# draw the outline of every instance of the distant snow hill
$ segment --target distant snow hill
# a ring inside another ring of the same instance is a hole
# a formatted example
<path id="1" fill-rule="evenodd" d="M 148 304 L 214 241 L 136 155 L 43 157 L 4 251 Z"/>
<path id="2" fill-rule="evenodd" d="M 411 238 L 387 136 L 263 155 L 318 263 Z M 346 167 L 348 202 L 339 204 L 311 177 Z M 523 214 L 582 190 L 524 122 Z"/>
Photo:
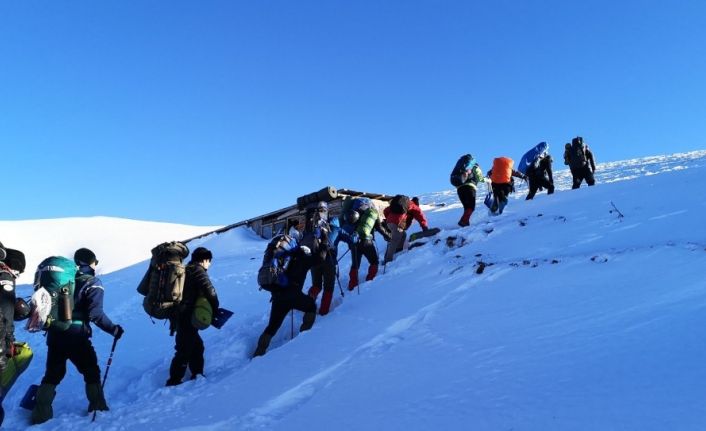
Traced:
<path id="1" fill-rule="evenodd" d="M 0 241 L 7 247 L 20 250 L 25 254 L 27 261 L 25 273 L 20 276 L 19 284 L 32 283 L 35 267 L 45 258 L 52 255 L 72 257 L 75 250 L 82 247 L 87 247 L 95 252 L 99 261 L 98 272 L 103 275 L 135 264 L 149 258 L 151 248 L 162 241 L 183 240 L 217 229 L 219 226 L 196 226 L 157 222 L 151 222 L 100 216 L 98 217 L 84 217 L 14 221 L 0 221 Z"/>

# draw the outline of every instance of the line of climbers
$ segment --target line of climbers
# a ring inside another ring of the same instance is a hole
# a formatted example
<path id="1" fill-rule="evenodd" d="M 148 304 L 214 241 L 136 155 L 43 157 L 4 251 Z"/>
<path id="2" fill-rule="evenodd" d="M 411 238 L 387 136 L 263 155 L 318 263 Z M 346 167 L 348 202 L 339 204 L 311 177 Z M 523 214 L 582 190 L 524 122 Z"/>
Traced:
<path id="1" fill-rule="evenodd" d="M 375 240 L 375 232 L 379 233 L 388 244 L 383 258 L 385 264 L 393 260 L 394 254 L 403 248 L 407 230 L 416 219 L 424 232 L 429 231 L 428 223 L 419 205 L 419 199 L 397 194 L 383 211 L 385 222 L 381 222 L 379 211 L 368 197 L 344 198 L 341 216 L 330 216 L 327 203 L 322 201 L 310 206 L 306 209 L 303 233 L 293 232 L 275 236 L 267 246 L 261 267 L 258 273 L 258 283 L 261 288 L 271 293 L 271 308 L 269 322 L 259 338 L 252 357 L 263 356 L 288 313 L 295 309 L 304 313 L 300 331 L 306 331 L 313 326 L 317 312 L 316 301 L 323 290 L 318 312 L 322 316 L 329 313 L 336 283 L 344 296 L 339 276 L 339 267 L 338 246 L 341 241 L 347 244 L 351 259 L 347 291 L 353 291 L 359 284 L 359 270 L 363 256 L 368 262 L 368 269 L 365 280 L 369 281 L 375 278 L 379 269 L 379 255 Z M 312 284 L 307 293 L 303 292 L 306 276 L 310 269 Z"/>
<path id="2" fill-rule="evenodd" d="M 25 269 L 25 255 L 19 251 L 3 247 L 0 242 L 0 374 L 0 403 L 19 375 L 27 368 L 32 357 L 32 352 L 27 343 L 16 342 L 14 338 L 14 321 L 27 320 L 26 329 L 30 332 L 45 331 L 47 350 L 46 369 L 40 385 L 32 385 L 24 397 L 31 400 L 24 406 L 31 409 L 31 424 L 39 424 L 53 418 L 53 403 L 57 387 L 66 374 L 66 360 L 71 361 L 84 379 L 89 412 L 109 410 L 103 390 L 108 371 L 101 382 L 97 354 L 90 340 L 93 334 L 91 323 L 114 337 L 113 349 L 124 333 L 123 326 L 113 323 L 103 310 L 104 286 L 94 272 L 99 262 L 94 252 L 86 248 L 77 249 L 72 260 L 58 255 L 47 258 L 38 265 L 34 279 L 34 292 L 29 303 L 15 295 L 15 281 Z M 161 244 L 153 249 L 149 267 L 138 288 L 146 296 L 143 305 L 147 314 L 155 318 L 169 320 L 171 336 L 175 334 L 175 354 L 170 367 L 167 387 L 181 384 L 187 369 L 191 371 L 191 380 L 204 373 L 204 345 L 198 331 L 216 323 L 213 310 L 221 311 L 216 291 L 207 274 L 212 258 L 211 251 L 203 247 L 196 248 L 191 254 L 191 260 L 185 267 L 181 261 L 189 255 L 189 249 L 179 241 Z M 0 424 L 5 412 L 0 407 Z"/>
<path id="3" fill-rule="evenodd" d="M 529 190 L 526 200 L 532 200 L 537 192 L 546 188 L 548 194 L 553 194 L 555 190 L 552 168 L 552 160 L 547 142 L 541 142 L 522 156 L 517 170 L 514 169 L 514 160 L 508 157 L 496 157 L 491 168 L 484 177 L 479 163 L 469 154 L 461 156 L 450 173 L 450 183 L 456 187 L 458 196 L 465 210 L 457 224 L 462 227 L 469 226 L 471 216 L 475 210 L 477 188 L 480 183 L 487 183 L 489 190 L 484 201 L 492 216 L 502 214 L 508 202 L 508 196 L 515 191 L 513 176 L 529 183 Z M 595 161 L 592 153 L 581 137 L 574 137 L 571 143 L 565 144 L 564 164 L 569 166 L 572 176 L 572 189 L 578 189 L 584 180 L 590 186 L 595 185 Z"/>
<path id="4" fill-rule="evenodd" d="M 14 321 L 29 319 L 25 328 L 31 332 L 46 331 L 48 348 L 45 374 L 37 390 L 31 417 L 32 424 L 42 423 L 53 417 L 52 405 L 58 385 L 66 374 L 66 361 L 70 360 L 84 377 L 89 412 L 108 410 L 96 354 L 91 341 L 91 322 L 114 337 L 113 350 L 125 331 L 103 312 L 103 283 L 94 275 L 99 259 L 87 247 L 76 250 L 73 260 L 56 256 L 45 259 L 36 269 L 34 285 L 35 291 L 29 304 L 15 295 L 16 278 L 25 270 L 25 257 L 22 252 L 5 247 L 0 243 L 0 375 L 0 403 L 21 372 L 28 366 L 32 353 L 27 343 L 16 342 L 14 338 Z M 258 286 L 272 294 L 269 322 L 259 338 L 253 357 L 264 355 L 288 313 L 297 310 L 304 312 L 300 332 L 313 327 L 317 313 L 324 317 L 330 310 L 336 282 L 344 296 L 339 276 L 338 244 L 345 242 L 352 256 L 347 290 L 352 292 L 359 284 L 359 270 L 363 256 L 369 262 L 365 281 L 375 279 L 379 268 L 379 255 L 375 241 L 375 231 L 388 243 L 384 255 L 384 264 L 391 262 L 395 254 L 403 249 L 408 230 L 415 219 L 421 225 L 422 235 L 433 234 L 416 198 L 397 194 L 383 211 L 384 221 L 370 199 L 361 197 L 344 199 L 341 216 L 330 216 L 327 203 L 323 201 L 307 207 L 303 231 L 295 223 L 287 227 L 288 234 L 276 235 L 267 246 L 258 275 Z M 187 245 L 176 241 L 161 244 L 153 249 L 149 267 L 137 290 L 144 296 L 143 307 L 150 317 L 170 321 L 170 335 L 175 335 L 175 353 L 170 366 L 167 386 L 180 385 L 188 368 L 193 380 L 204 373 L 204 344 L 198 332 L 212 324 L 219 329 L 232 313 L 220 308 L 217 293 L 207 273 L 213 258 L 212 252 L 201 246 L 194 250 L 187 266 L 182 261 L 190 254 Z M 459 159 L 449 177 L 465 210 L 457 224 L 468 227 L 475 208 L 477 185 L 483 182 L 491 184 L 485 202 L 494 216 L 502 213 L 514 188 L 513 176 L 529 182 L 528 200 L 545 187 L 550 195 L 555 189 L 552 173 L 552 160 L 546 142 L 541 142 L 524 155 L 517 170 L 513 169 L 514 161 L 506 156 L 494 159 L 492 169 L 484 176 L 480 166 L 469 153 Z M 565 145 L 564 162 L 570 167 L 574 190 L 584 181 L 590 186 L 594 185 L 595 160 L 580 136 Z M 310 270 L 312 283 L 306 294 L 302 291 Z M 5 414 L 0 406 L 0 424 Z M 323 291 L 318 309 L 315 302 Z"/>
<path id="5" fill-rule="evenodd" d="M 86 396 L 88 400 L 88 411 L 106 411 L 108 407 L 104 397 L 97 357 L 90 339 L 92 335 L 91 322 L 118 340 L 124 332 L 121 326 L 113 323 L 103 310 L 103 286 L 100 279 L 94 275 L 98 261 L 94 253 L 86 247 L 76 250 L 73 260 L 56 256 L 48 258 L 40 263 L 35 274 L 35 291 L 29 304 L 22 298 L 16 297 L 16 280 L 26 267 L 25 256 L 21 251 L 4 247 L 0 244 L 0 336 L 0 373 L 2 382 L 0 400 L 4 399 L 16 379 L 28 366 L 33 354 L 29 344 L 15 341 L 15 321 L 27 320 L 26 329 L 31 332 L 46 331 L 47 356 L 45 373 L 40 385 L 36 388 L 35 401 L 30 420 L 34 424 L 43 423 L 53 416 L 52 403 L 56 393 L 56 387 L 65 376 L 67 359 L 71 361 L 84 378 Z M 4 416 L 4 410 L 0 409 L 0 424 Z"/>

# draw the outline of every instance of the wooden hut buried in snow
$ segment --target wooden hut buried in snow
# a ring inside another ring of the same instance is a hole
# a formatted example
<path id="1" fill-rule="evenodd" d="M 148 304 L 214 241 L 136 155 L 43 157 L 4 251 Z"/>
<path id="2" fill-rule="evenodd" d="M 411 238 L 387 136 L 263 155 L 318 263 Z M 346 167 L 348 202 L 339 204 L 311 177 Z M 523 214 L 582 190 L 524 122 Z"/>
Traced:
<path id="1" fill-rule="evenodd" d="M 344 198 L 349 197 L 369 197 L 382 216 L 383 209 L 388 206 L 392 196 L 366 192 L 360 192 L 347 189 L 337 189 L 329 186 L 315 192 L 299 197 L 296 204 L 227 226 L 214 232 L 221 233 L 236 227 L 247 225 L 263 238 L 269 239 L 277 234 L 285 232 L 292 221 L 297 220 L 303 228 L 306 210 L 310 206 L 314 206 L 320 201 L 328 202 L 329 216 L 337 216 L 341 214 Z"/>

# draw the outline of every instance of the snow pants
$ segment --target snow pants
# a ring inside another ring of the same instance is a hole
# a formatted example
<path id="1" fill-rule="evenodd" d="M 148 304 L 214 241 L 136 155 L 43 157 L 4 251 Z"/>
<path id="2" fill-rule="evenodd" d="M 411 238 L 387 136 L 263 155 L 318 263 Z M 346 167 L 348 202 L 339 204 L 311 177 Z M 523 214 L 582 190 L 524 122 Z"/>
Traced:
<path id="1" fill-rule="evenodd" d="M 389 223 L 388 221 L 387 226 L 391 232 L 391 238 L 387 245 L 387 246 L 384 258 L 385 263 L 392 261 L 395 253 L 402 250 L 407 235 L 403 227 L 395 223 Z"/>
<path id="2" fill-rule="evenodd" d="M 508 197 L 512 190 L 512 183 L 492 183 L 492 188 L 495 199 L 494 207 L 497 206 L 497 207 L 494 211 L 491 207 L 491 212 L 496 212 L 501 215 L 503 211 L 508 202 Z"/>
<path id="3" fill-rule="evenodd" d="M 191 324 L 191 313 L 182 313 L 179 318 L 176 328 L 175 345 L 175 355 L 171 363 L 170 370 L 170 381 L 179 382 L 183 378 L 188 367 L 193 377 L 204 372 L 204 355 L 205 349 L 203 341 L 199 334 L 197 329 Z"/>
<path id="4" fill-rule="evenodd" d="M 324 292 L 333 292 L 335 288 L 336 272 L 336 264 L 328 261 L 328 258 L 326 261 L 318 265 L 312 266 L 311 271 L 312 285 L 317 288 L 323 288 Z"/>
<path id="5" fill-rule="evenodd" d="M 355 246 L 351 249 L 352 257 L 352 268 L 357 269 L 360 267 L 361 261 L 361 256 L 364 256 L 370 265 L 379 265 L 379 259 L 376 246 L 374 240 L 370 239 L 372 240 L 361 241 L 354 245 Z"/>
<path id="6" fill-rule="evenodd" d="M 585 180 L 588 186 L 592 186 L 595 184 L 595 180 L 593 172 L 592 172 L 590 167 L 587 163 L 586 165 L 580 168 L 576 169 L 571 169 L 573 180 L 572 189 L 576 189 L 580 187 L 581 183 Z"/>
<path id="7" fill-rule="evenodd" d="M 529 176 L 529 192 L 525 200 L 531 200 L 535 195 L 539 189 L 543 188 L 547 188 L 547 194 L 553 194 L 555 188 L 553 184 L 543 175 L 539 175 L 535 176 Z"/>
<path id="8" fill-rule="evenodd" d="M 273 336 L 277 333 L 288 313 L 293 309 L 301 311 L 305 313 L 316 313 L 316 304 L 315 300 L 298 289 L 290 288 L 283 292 L 273 293 L 269 322 L 263 333 Z"/>
<path id="9" fill-rule="evenodd" d="M 45 374 L 41 382 L 43 384 L 58 385 L 64 377 L 66 373 L 66 361 L 70 360 L 82 375 L 86 384 L 96 383 L 100 384 L 100 370 L 98 365 L 97 356 L 89 337 L 83 334 L 67 333 L 56 333 L 49 335 L 47 341 L 48 349 Z"/>

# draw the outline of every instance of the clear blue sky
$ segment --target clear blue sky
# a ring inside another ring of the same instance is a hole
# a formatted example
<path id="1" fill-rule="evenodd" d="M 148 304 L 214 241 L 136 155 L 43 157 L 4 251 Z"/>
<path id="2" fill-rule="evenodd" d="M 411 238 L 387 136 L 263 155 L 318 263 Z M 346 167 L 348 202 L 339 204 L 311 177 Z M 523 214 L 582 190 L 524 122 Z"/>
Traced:
<path id="1" fill-rule="evenodd" d="M 2 220 L 101 215 L 192 224 L 227 224 L 295 203 L 296 197 L 327 185 L 374 192 L 415 194 L 450 189 L 448 173 L 459 156 L 470 151 L 486 170 L 495 156 L 506 155 L 518 160 L 526 150 L 544 139 L 560 160 L 562 145 L 575 135 L 583 135 L 599 162 L 706 148 L 706 1 L 336 1 L 16 1 L 0 3 L 0 142 L 4 171 Z"/>

